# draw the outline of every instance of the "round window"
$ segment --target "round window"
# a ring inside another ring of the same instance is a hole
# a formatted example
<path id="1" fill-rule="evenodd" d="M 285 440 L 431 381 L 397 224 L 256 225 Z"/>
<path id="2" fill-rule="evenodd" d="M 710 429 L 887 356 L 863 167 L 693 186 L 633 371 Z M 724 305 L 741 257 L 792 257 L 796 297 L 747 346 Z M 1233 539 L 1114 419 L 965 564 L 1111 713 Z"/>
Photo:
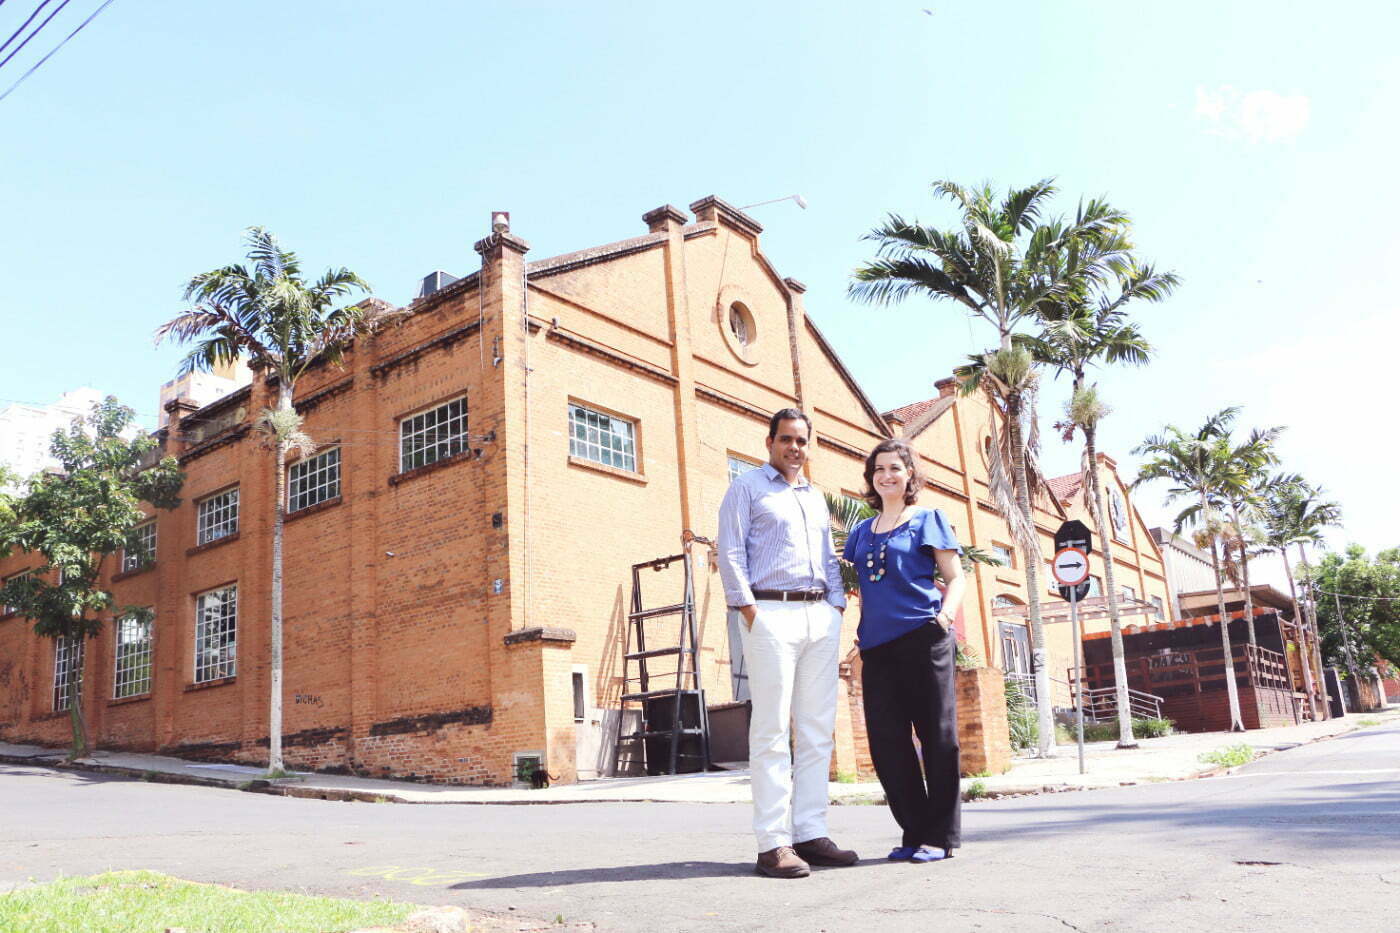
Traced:
<path id="1" fill-rule="evenodd" d="M 740 347 L 747 348 L 753 342 L 754 332 L 752 313 L 742 302 L 734 302 L 729 308 L 728 326 L 731 334 Z"/>

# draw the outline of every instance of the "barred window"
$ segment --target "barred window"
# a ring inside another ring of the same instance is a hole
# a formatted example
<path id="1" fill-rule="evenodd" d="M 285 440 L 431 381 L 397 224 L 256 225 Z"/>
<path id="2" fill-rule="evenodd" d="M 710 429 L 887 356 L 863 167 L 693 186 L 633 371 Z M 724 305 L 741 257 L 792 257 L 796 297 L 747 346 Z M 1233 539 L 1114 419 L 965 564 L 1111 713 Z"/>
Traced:
<path id="1" fill-rule="evenodd" d="M 1163 600 L 1159 597 L 1151 595 L 1150 600 L 1154 608 L 1154 614 L 1156 619 L 1160 620 L 1164 620 L 1165 616 L 1165 609 Z"/>
<path id="2" fill-rule="evenodd" d="M 442 460 L 465 451 L 468 447 L 466 398 L 462 397 L 437 407 L 402 420 L 400 424 L 401 453 L 400 473 Z"/>
<path id="3" fill-rule="evenodd" d="M 0 579 L 0 584 L 7 584 L 22 579 L 27 576 L 33 575 L 34 571 L 30 570 L 26 570 L 6 578 Z M 18 606 L 7 604 L 0 608 L 0 614 L 7 615 L 18 611 Z"/>
<path id="4" fill-rule="evenodd" d="M 237 599 L 236 584 L 200 594 L 197 598 L 195 636 L 194 681 L 198 683 L 234 676 L 236 672 Z"/>
<path id="5" fill-rule="evenodd" d="M 728 476 L 731 483 L 740 476 L 758 467 L 758 463 L 731 454 L 728 457 Z"/>
<path id="6" fill-rule="evenodd" d="M 80 695 L 85 644 L 81 636 L 71 638 L 60 638 L 56 640 L 52 706 L 54 712 L 68 711 L 71 703 L 77 701 Z"/>
<path id="7" fill-rule="evenodd" d="M 991 554 L 1001 561 L 1001 566 L 1007 568 L 1016 568 L 1015 552 L 1008 546 L 994 542 L 990 544 L 989 550 Z"/>
<path id="8" fill-rule="evenodd" d="M 239 489 L 234 488 L 202 500 L 198 506 L 197 533 L 197 544 L 202 545 L 236 533 L 238 529 Z"/>
<path id="9" fill-rule="evenodd" d="M 115 672 L 113 697 L 118 699 L 150 693 L 151 683 L 152 649 L 152 619 L 148 616 L 127 615 L 116 620 Z"/>
<path id="10" fill-rule="evenodd" d="M 156 534 L 156 522 L 152 520 L 136 526 L 129 532 L 122 556 L 121 568 L 123 572 L 139 569 L 155 562 Z"/>
<path id="11" fill-rule="evenodd" d="M 294 512 L 340 496 L 340 448 L 333 448 L 315 456 L 302 459 L 288 468 L 288 512 Z"/>
<path id="12" fill-rule="evenodd" d="M 630 471 L 636 473 L 635 423 L 619 417 L 609 415 L 575 404 L 569 404 L 570 435 L 570 455 Z"/>

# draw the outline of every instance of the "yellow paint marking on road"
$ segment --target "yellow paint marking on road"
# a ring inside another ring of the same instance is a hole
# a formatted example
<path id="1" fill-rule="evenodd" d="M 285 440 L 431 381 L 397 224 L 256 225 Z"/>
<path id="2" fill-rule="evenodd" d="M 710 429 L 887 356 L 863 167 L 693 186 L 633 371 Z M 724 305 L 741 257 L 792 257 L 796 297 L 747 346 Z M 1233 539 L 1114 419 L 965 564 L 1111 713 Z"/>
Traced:
<path id="1" fill-rule="evenodd" d="M 420 866 L 380 865 L 347 870 L 347 874 L 362 877 L 381 877 L 387 880 L 412 884 L 419 886 L 444 886 L 462 882 L 472 878 L 490 877 L 485 873 L 456 870 L 443 870 Z"/>

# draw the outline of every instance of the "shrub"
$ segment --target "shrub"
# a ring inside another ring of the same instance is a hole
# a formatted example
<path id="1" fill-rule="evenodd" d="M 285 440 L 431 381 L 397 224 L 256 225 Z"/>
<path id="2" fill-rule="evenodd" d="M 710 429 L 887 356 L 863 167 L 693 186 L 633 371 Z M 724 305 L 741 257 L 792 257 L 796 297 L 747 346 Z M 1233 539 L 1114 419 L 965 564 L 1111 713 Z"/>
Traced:
<path id="1" fill-rule="evenodd" d="M 1035 747 L 1038 741 L 1038 725 L 1037 712 L 1034 703 L 1027 694 L 1019 680 L 1009 677 L 1005 682 L 1006 704 L 1011 746 L 1015 750 L 1023 750 Z"/>
<path id="2" fill-rule="evenodd" d="M 1224 768 L 1234 767 L 1245 764 L 1253 760 L 1257 754 L 1256 750 L 1248 744 L 1241 743 L 1233 745 L 1220 747 L 1210 752 L 1201 754 L 1198 759 L 1205 763 L 1212 764 Z"/>

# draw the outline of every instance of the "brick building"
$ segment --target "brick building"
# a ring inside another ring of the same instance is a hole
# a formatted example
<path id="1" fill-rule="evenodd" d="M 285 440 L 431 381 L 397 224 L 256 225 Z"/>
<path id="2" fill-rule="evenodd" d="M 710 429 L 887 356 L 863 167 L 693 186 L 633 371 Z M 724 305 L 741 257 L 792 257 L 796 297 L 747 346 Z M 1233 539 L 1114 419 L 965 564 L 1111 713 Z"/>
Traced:
<path id="1" fill-rule="evenodd" d="M 529 263 L 528 245 L 505 228 L 476 243 L 480 270 L 425 294 L 404 309 L 398 324 L 356 342 L 342 369 L 315 369 L 299 384 L 296 401 L 319 451 L 290 465 L 286 549 L 285 726 L 287 759 L 296 766 L 472 783 L 508 783 L 520 756 L 536 756 L 559 781 L 592 776 L 607 757 L 606 725 L 617 706 L 631 564 L 678 552 L 683 529 L 712 538 L 718 505 L 734 471 L 762 461 L 769 413 L 796 404 L 815 418 L 812 481 L 835 494 L 859 495 L 864 453 L 883 436 L 907 436 L 921 453 L 930 482 L 921 502 L 945 509 L 964 542 L 1005 554 L 1008 568 L 980 568 L 970 583 L 961 628 L 969 647 L 990 666 L 1028 671 L 1020 558 L 986 494 L 990 409 L 940 380 L 934 397 L 884 414 L 876 410 L 804 311 L 804 287 L 773 268 L 759 247 L 759 224 L 715 197 L 692 203 L 693 220 L 670 205 L 648 212 L 641 237 Z M 81 649 L 35 638 L 26 619 L 0 616 L 0 737 L 61 745 L 68 725 L 55 707 L 80 649 L 86 652 L 83 692 L 97 744 L 221 760 L 266 761 L 272 460 L 250 425 L 273 396 L 257 381 L 200 409 L 177 398 L 159 437 L 188 473 L 182 506 L 154 517 L 108 576 L 118 604 L 154 607 L 153 625 L 115 624 Z M 1146 605 L 1161 607 L 1168 597 L 1160 554 L 1106 457 L 1097 464 L 1113 502 L 1118 582 Z M 721 587 L 708 555 L 698 549 L 696 585 L 703 676 L 711 704 L 730 700 L 730 658 Z M 1037 495 L 1037 520 L 1047 561 L 1056 525 L 1082 513 L 1074 476 L 1051 481 Z M 862 760 L 856 664 L 847 664 L 835 767 L 855 771 Z M 1071 654 L 1067 624 L 1047 625 L 1058 703 Z M 972 734 L 1001 714 L 996 697 L 964 710 Z M 37 559 L 15 554 L 0 565 L 0 577 L 22 572 Z M 1000 688 L 999 671 L 977 681 Z"/>

